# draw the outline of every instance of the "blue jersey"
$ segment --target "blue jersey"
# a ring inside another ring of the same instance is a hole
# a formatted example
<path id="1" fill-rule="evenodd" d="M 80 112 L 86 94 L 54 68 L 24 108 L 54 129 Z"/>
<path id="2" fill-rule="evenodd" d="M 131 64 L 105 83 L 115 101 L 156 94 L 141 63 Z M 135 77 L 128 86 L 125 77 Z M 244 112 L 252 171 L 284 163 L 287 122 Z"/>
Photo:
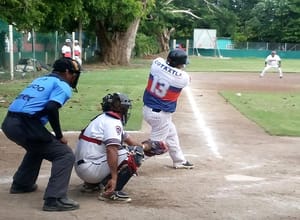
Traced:
<path id="1" fill-rule="evenodd" d="M 49 101 L 54 101 L 61 104 L 62 107 L 65 103 L 72 95 L 72 91 L 68 83 L 61 78 L 56 74 L 53 73 L 48 75 L 40 77 L 36 79 L 23 90 L 15 99 L 11 104 L 8 109 L 9 111 L 14 112 L 26 113 L 32 115 L 33 115 L 43 110 Z M 47 117 L 41 118 L 42 124 L 46 124 L 48 121 Z"/>
<path id="2" fill-rule="evenodd" d="M 188 85 L 190 81 L 190 77 L 185 71 L 169 66 L 163 58 L 158 58 L 153 61 L 150 72 L 146 89 L 145 90 L 143 98 L 144 105 L 148 106 L 149 108 L 158 109 L 167 112 L 173 112 L 176 110 L 177 100 L 180 94 L 182 89 Z"/>

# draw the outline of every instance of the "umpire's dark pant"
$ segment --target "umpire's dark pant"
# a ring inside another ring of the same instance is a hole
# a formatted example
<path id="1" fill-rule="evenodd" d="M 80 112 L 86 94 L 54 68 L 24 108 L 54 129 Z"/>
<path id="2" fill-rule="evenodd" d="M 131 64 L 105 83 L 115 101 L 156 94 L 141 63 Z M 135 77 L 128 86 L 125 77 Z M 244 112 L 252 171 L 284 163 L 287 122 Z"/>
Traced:
<path id="1" fill-rule="evenodd" d="M 53 136 L 50 132 L 42 134 L 45 130 L 44 126 L 38 120 L 23 114 L 8 113 L 2 124 L 2 129 L 4 133 L 8 138 L 24 148 L 26 152 L 22 162 L 13 177 L 13 183 L 24 187 L 34 185 L 37 179 L 43 159 L 45 159 L 52 162 L 52 166 L 50 178 L 43 198 L 59 198 L 66 197 L 71 174 L 75 159 L 72 149 L 67 145 L 62 143 Z M 45 140 L 40 139 L 44 134 Z M 32 126 L 37 126 L 35 131 Z M 35 135 L 37 136 L 37 140 L 35 140 Z M 34 135 L 31 133 L 37 133 Z"/>

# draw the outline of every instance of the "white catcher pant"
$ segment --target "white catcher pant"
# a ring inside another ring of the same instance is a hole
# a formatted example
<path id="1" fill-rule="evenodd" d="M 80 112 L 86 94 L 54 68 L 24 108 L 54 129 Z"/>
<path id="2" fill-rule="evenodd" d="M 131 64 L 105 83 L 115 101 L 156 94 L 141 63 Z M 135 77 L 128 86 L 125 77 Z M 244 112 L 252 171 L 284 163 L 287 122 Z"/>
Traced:
<path id="1" fill-rule="evenodd" d="M 88 183 L 99 183 L 106 177 L 110 174 L 110 169 L 107 162 L 107 158 L 106 155 L 102 155 L 104 156 L 100 158 L 94 158 L 96 159 L 86 161 L 78 166 L 75 162 L 75 171 L 79 178 Z M 118 151 L 118 165 L 120 165 L 122 161 L 126 160 L 128 156 L 128 154 L 127 150 L 123 149 Z"/>
<path id="2" fill-rule="evenodd" d="M 154 141 L 165 141 L 169 148 L 169 154 L 172 160 L 173 160 L 173 164 L 176 165 L 187 162 L 186 161 L 186 160 L 181 149 L 177 132 L 176 128 L 173 122 L 172 121 L 172 113 L 164 112 L 163 111 L 159 112 L 153 112 L 151 108 L 144 106 L 143 109 L 143 116 L 145 121 L 151 126 L 151 130 L 150 139 Z"/>
<path id="3" fill-rule="evenodd" d="M 264 75 L 266 72 L 267 71 L 272 68 L 278 69 L 276 70 L 279 72 L 279 76 L 282 77 L 283 76 L 282 69 L 280 67 L 276 66 L 266 65 L 268 66 L 264 67 L 263 71 L 261 72 L 260 76 L 264 76 Z"/>

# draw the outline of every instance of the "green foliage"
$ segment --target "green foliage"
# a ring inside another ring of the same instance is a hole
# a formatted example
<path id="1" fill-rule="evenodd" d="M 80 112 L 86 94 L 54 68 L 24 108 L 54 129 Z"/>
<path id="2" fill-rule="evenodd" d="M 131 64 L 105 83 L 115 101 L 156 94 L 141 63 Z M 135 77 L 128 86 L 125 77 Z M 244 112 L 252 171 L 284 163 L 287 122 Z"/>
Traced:
<path id="1" fill-rule="evenodd" d="M 50 9 L 49 8 L 45 1 L 27 0 L 9 0 L 0 3 L 0 19 L 2 19 L 10 24 L 16 24 L 19 29 L 24 30 L 30 30 L 34 27 L 39 27 L 45 20 Z"/>
<path id="2" fill-rule="evenodd" d="M 83 9 L 85 11 L 88 13 L 91 19 L 91 23 L 92 27 L 97 21 L 101 21 L 102 25 L 110 32 L 125 31 L 129 26 L 135 19 L 143 16 L 145 12 L 143 2 L 135 0 L 120 0 L 116 1 L 104 0 L 95 0 L 93 1 L 89 1 L 84 4 Z"/>
<path id="3" fill-rule="evenodd" d="M 159 45 L 157 41 L 154 36 L 148 36 L 144 34 L 138 34 L 136 39 L 135 48 L 134 50 L 137 57 L 141 57 L 146 56 L 151 54 L 155 54 L 159 52 Z"/>

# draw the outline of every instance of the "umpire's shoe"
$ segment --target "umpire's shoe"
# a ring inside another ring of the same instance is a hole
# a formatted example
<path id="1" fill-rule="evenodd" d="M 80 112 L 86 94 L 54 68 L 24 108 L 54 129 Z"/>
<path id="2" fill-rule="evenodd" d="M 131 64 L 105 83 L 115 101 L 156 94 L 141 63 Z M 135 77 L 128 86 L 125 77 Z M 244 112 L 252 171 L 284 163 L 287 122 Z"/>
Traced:
<path id="1" fill-rule="evenodd" d="M 30 186 L 25 186 L 14 183 L 11 185 L 10 192 L 12 194 L 17 194 L 26 193 L 33 192 L 37 190 L 38 186 L 37 184 L 34 184 Z"/>
<path id="2" fill-rule="evenodd" d="M 79 203 L 71 199 L 67 198 L 47 198 L 44 203 L 43 210 L 44 211 L 69 211 L 79 209 Z"/>

